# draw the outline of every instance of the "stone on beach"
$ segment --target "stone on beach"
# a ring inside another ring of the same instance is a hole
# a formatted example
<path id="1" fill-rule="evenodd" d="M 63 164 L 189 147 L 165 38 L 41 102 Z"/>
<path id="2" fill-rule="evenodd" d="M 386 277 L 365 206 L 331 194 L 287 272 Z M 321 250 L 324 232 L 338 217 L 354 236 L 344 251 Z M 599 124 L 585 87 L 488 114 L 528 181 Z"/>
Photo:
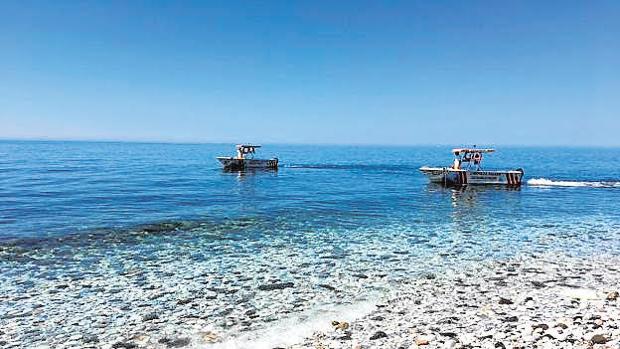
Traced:
<path id="1" fill-rule="evenodd" d="M 387 334 L 385 332 L 381 331 L 377 331 L 368 339 L 373 340 L 384 338 L 388 337 L 387 336 Z"/>
<path id="2" fill-rule="evenodd" d="M 504 305 L 509 305 L 514 303 L 513 301 L 507 298 L 501 297 L 499 297 L 499 299 L 498 303 Z"/>
<path id="3" fill-rule="evenodd" d="M 333 325 L 334 329 L 341 330 L 345 330 L 349 328 L 349 323 L 347 322 L 332 321 L 332 327 Z"/>
<path id="4" fill-rule="evenodd" d="M 424 337 L 417 337 L 415 340 L 416 345 L 420 346 L 424 346 L 429 344 L 430 342 L 428 338 Z"/>
<path id="5" fill-rule="evenodd" d="M 207 331 L 199 333 L 203 341 L 209 343 L 213 343 L 218 341 L 219 340 L 219 336 L 215 333 L 211 331 Z"/>
<path id="6" fill-rule="evenodd" d="M 592 336 L 590 340 L 593 344 L 603 344 L 607 343 L 609 339 L 604 335 L 602 334 L 596 334 Z"/>

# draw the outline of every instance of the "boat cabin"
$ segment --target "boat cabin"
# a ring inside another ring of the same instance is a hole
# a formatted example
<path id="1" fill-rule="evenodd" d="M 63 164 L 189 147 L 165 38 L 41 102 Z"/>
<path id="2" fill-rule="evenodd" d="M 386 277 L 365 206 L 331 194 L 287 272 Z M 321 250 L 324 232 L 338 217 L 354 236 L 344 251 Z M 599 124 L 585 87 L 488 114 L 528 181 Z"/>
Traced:
<path id="1" fill-rule="evenodd" d="M 452 150 L 455 157 L 452 168 L 457 170 L 461 169 L 470 170 L 476 170 L 478 171 L 482 169 L 481 165 L 483 158 L 483 154 L 495 152 L 495 149 L 487 148 L 457 148 Z"/>

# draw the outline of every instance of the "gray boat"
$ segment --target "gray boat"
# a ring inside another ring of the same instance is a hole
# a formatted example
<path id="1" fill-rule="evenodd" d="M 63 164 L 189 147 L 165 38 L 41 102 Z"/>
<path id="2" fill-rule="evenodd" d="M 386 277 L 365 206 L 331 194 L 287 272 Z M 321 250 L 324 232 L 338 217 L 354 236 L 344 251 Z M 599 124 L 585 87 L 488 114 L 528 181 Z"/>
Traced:
<path id="1" fill-rule="evenodd" d="M 244 144 L 240 144 L 236 146 L 237 153 L 235 157 L 217 157 L 217 159 L 222 165 L 225 170 L 235 170 L 258 169 L 278 169 L 278 158 L 264 159 L 254 159 L 256 149 L 261 147 L 260 145 Z"/>
<path id="2" fill-rule="evenodd" d="M 454 186 L 479 185 L 496 185 L 517 186 L 521 186 L 524 173 L 523 169 L 505 170 L 488 170 L 482 168 L 482 162 L 484 154 L 494 153 L 496 149 L 481 149 L 475 148 L 459 148 L 451 150 L 455 157 L 452 167 L 429 167 L 425 166 L 420 168 L 421 172 L 428 177 L 431 182 Z"/>

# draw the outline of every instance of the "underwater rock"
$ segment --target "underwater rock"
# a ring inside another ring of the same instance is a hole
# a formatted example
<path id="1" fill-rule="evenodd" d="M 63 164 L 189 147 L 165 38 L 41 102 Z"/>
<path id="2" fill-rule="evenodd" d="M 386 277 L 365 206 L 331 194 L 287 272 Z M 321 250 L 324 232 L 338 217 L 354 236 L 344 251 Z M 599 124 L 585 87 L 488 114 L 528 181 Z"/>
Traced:
<path id="1" fill-rule="evenodd" d="M 126 342 L 117 342 L 112 345 L 112 348 L 115 349 L 133 349 L 138 348 L 138 345 L 132 342 L 128 341 Z"/>
<path id="2" fill-rule="evenodd" d="M 331 291 L 337 291 L 337 289 L 333 286 L 326 284 L 319 284 L 318 287 L 324 288 Z"/>
<path id="3" fill-rule="evenodd" d="M 178 305 L 185 305 L 190 303 L 194 301 L 194 298 L 188 298 L 184 299 L 179 299 L 177 302 Z"/>
<path id="4" fill-rule="evenodd" d="M 83 342 L 86 343 L 95 343 L 99 342 L 99 338 L 95 335 L 84 335 L 83 338 Z"/>
<path id="5" fill-rule="evenodd" d="M 185 337 L 181 338 L 173 338 L 165 337 L 158 340 L 158 343 L 163 344 L 164 344 L 169 348 L 177 348 L 184 347 L 190 344 L 191 340 L 190 339 Z"/>
<path id="6" fill-rule="evenodd" d="M 155 312 L 150 312 L 143 316 L 142 319 L 144 321 L 149 321 L 157 319 L 159 319 L 159 314 Z"/>
<path id="7" fill-rule="evenodd" d="M 269 291 L 295 287 L 293 282 L 292 282 L 283 282 L 285 283 L 281 283 L 263 284 L 258 286 L 258 290 Z"/>

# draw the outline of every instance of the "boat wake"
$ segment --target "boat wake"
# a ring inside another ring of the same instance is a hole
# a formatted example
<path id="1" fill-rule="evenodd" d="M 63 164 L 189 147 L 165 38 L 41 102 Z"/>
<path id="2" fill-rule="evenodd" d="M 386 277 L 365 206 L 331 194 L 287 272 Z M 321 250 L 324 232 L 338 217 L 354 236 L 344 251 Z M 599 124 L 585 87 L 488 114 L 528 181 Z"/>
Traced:
<path id="1" fill-rule="evenodd" d="M 537 178 L 535 179 L 529 179 L 526 183 L 530 186 L 549 187 L 553 186 L 560 187 L 582 187 L 605 188 L 620 188 L 620 181 L 556 181 L 544 178 Z"/>
<path id="2" fill-rule="evenodd" d="M 352 170 L 375 171 L 402 171 L 404 172 L 417 169 L 418 168 L 414 166 L 402 165 L 380 164 L 287 164 L 280 167 L 291 169 L 300 169 L 323 170 Z"/>

